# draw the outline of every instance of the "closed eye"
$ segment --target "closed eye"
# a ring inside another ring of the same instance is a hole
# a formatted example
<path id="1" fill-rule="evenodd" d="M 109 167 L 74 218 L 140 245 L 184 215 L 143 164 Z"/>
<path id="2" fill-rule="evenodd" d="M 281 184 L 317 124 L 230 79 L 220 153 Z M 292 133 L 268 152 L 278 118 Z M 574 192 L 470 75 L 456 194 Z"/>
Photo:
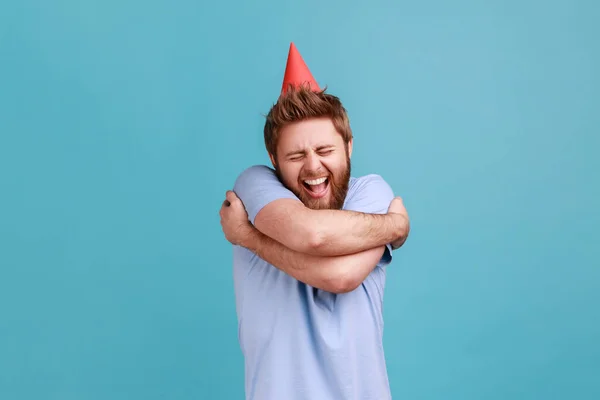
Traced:
<path id="1" fill-rule="evenodd" d="M 327 150 L 323 150 L 318 153 L 322 156 L 326 156 L 331 154 L 334 150 L 333 149 L 329 149 Z"/>

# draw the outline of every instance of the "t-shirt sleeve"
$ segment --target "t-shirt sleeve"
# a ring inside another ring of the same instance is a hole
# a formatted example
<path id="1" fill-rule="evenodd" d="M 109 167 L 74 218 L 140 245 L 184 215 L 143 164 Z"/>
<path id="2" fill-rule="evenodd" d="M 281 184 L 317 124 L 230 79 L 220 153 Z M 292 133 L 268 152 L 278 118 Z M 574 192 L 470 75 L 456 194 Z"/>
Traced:
<path id="1" fill-rule="evenodd" d="M 250 222 L 254 224 L 256 216 L 261 209 L 271 202 L 280 199 L 294 199 L 299 200 L 295 195 L 280 182 L 274 170 L 264 165 L 255 165 L 244 170 L 238 177 L 235 182 L 233 190 L 245 206 Z"/>
<path id="2" fill-rule="evenodd" d="M 359 212 L 375 214 L 386 214 L 391 202 L 395 197 L 392 189 L 388 183 L 379 175 L 375 174 L 371 174 L 356 179 L 353 183 L 350 191 L 351 195 L 346 202 L 344 209 Z M 389 265 L 392 260 L 392 249 L 391 244 L 387 244 L 386 249 L 380 262 L 381 266 Z"/>

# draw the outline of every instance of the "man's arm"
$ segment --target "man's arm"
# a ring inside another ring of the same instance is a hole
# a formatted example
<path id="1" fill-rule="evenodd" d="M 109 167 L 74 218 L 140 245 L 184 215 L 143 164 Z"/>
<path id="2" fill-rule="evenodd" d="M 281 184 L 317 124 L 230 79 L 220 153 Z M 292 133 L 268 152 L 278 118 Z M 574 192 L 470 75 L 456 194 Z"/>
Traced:
<path id="1" fill-rule="evenodd" d="M 262 232 L 268 236 L 280 242 L 291 249 L 308 254 L 329 256 L 346 255 L 367 250 L 394 242 L 406 236 L 408 228 L 408 219 L 401 214 L 370 214 L 361 212 L 344 210 L 311 210 L 298 201 L 287 199 L 280 199 L 272 202 L 267 205 L 257 214 L 254 225 Z"/>
<path id="2" fill-rule="evenodd" d="M 393 195 L 391 189 L 382 179 L 370 181 L 370 186 L 357 193 L 358 199 L 355 204 L 367 205 L 356 210 L 313 210 L 308 208 L 290 191 L 283 186 L 272 169 L 265 166 L 253 166 L 244 171 L 235 182 L 234 190 L 245 206 L 250 220 L 258 230 L 292 250 L 302 253 L 328 256 L 347 255 L 382 246 L 389 243 L 403 241 L 408 234 L 409 226 L 407 215 L 394 213 L 385 213 Z M 375 198 L 369 198 L 369 193 L 375 193 Z"/>
<path id="3" fill-rule="evenodd" d="M 298 280 L 318 289 L 339 294 L 352 291 L 358 287 L 381 260 L 385 250 L 385 245 L 351 255 L 331 257 L 319 256 L 301 253 L 292 250 L 262 233 L 252 226 L 252 231 L 241 244 L 267 262 Z"/>

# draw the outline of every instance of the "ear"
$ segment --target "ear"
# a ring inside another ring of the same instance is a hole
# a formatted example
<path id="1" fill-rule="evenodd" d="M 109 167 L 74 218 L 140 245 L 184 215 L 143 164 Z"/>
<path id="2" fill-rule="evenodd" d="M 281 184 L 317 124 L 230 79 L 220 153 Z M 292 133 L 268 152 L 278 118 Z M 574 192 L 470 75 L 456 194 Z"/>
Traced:
<path id="1" fill-rule="evenodd" d="M 353 139 L 349 139 L 351 140 L 348 143 L 348 157 L 350 158 L 352 154 L 353 144 Z"/>
<path id="2" fill-rule="evenodd" d="M 269 157 L 274 168 L 276 167 L 276 161 L 274 156 L 272 155 L 274 154 L 269 153 Z"/>

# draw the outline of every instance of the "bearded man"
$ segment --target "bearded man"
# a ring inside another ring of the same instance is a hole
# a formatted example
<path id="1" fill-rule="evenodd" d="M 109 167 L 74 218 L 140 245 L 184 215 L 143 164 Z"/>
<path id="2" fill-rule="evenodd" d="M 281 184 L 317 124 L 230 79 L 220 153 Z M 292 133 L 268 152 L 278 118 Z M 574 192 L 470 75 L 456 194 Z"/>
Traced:
<path id="1" fill-rule="evenodd" d="M 392 259 L 392 251 L 403 245 L 409 233 L 409 219 L 402 201 L 379 175 L 372 174 L 356 178 L 351 176 L 352 133 L 346 111 L 338 98 L 320 89 L 292 42 L 281 95 L 267 116 L 264 131 L 265 143 L 273 168 L 257 165 L 242 171 L 221 207 L 221 223 L 225 236 L 234 246 L 234 280 L 240 344 L 245 360 L 245 391 L 247 400 L 386 400 L 391 398 L 383 347 L 383 297 L 387 267 Z"/>

